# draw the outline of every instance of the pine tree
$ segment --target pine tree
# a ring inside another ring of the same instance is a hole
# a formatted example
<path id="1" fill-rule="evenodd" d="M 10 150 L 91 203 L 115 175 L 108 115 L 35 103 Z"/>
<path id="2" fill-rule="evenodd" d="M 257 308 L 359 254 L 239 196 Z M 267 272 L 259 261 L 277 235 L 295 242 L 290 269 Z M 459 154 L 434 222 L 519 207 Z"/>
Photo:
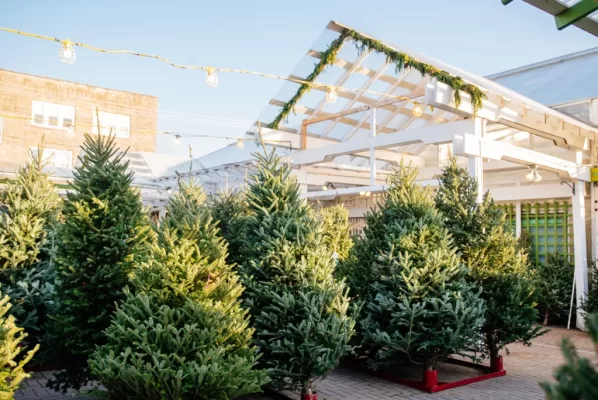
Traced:
<path id="1" fill-rule="evenodd" d="M 341 204 L 335 205 L 337 206 L 323 208 L 320 212 L 320 218 L 322 222 L 324 233 L 324 242 L 333 253 L 335 259 L 341 261 L 345 260 L 348 256 L 353 243 L 350 234 L 349 214 L 347 209 Z"/>
<path id="2" fill-rule="evenodd" d="M 230 190 L 222 192 L 215 196 L 211 197 L 209 204 L 210 211 L 219 229 L 221 236 L 225 239 L 228 244 L 228 250 L 227 263 L 232 264 L 240 264 L 242 260 L 245 249 L 246 242 L 245 227 L 245 219 L 248 213 L 247 203 L 244 195 L 242 192 Z"/>
<path id="3" fill-rule="evenodd" d="M 0 301 L 0 400 L 12 400 L 14 392 L 18 389 L 21 382 L 31 376 L 24 371 L 24 367 L 32 358 L 40 346 L 37 345 L 25 355 L 21 354 L 24 350 L 22 345 L 27 335 L 22 328 L 16 326 L 14 317 L 8 314 L 11 306 L 9 297 L 5 295 Z"/>
<path id="4" fill-rule="evenodd" d="M 354 321 L 348 314 L 349 303 L 344 284 L 333 277 L 334 261 L 323 239 L 322 229 L 310 207 L 300 199 L 300 190 L 296 179 L 290 176 L 290 168 L 271 152 L 264 155 L 258 155 L 258 171 L 248 189 L 249 216 L 247 220 L 245 259 L 240 267 L 243 281 L 246 287 L 244 302 L 252 316 L 252 324 L 256 331 L 256 341 L 263 354 L 259 364 L 269 370 L 275 387 L 299 390 L 305 395 L 313 393 L 315 381 L 324 377 L 336 366 L 340 357 L 350 350 L 348 343 L 354 329 Z"/>
<path id="5" fill-rule="evenodd" d="M 539 384 L 545 391 L 547 400 L 593 400 L 598 398 L 598 387 L 596 383 L 598 380 L 598 371 L 592 360 L 580 357 L 574 346 L 568 338 L 564 338 L 561 345 L 562 351 L 566 361 L 565 364 L 558 368 L 554 375 L 557 381 L 556 383 L 543 382 Z M 598 314 L 594 314 L 588 317 L 588 322 L 591 338 L 598 353 Z"/>
<path id="6" fill-rule="evenodd" d="M 571 288 L 573 280 L 573 267 L 562 254 L 554 253 L 548 255 L 546 262 L 537 266 L 537 279 L 538 299 L 539 309 L 544 317 L 543 325 L 548 326 L 550 315 L 555 315 L 560 316 L 565 315 L 569 312 L 569 308 L 571 297 Z"/>
<path id="7" fill-rule="evenodd" d="M 57 283 L 55 300 L 57 304 L 49 326 L 52 349 L 63 370 L 55 375 L 55 379 L 48 382 L 48 386 L 57 390 L 78 389 L 89 381 L 88 358 L 96 346 L 106 343 L 104 331 L 109 325 L 116 304 L 124 298 L 123 288 L 129 283 L 129 275 L 134 265 L 144 258 L 150 225 L 141 203 L 139 192 L 131 187 L 134 175 L 127 171 L 128 163 L 122 161 L 124 154 L 119 152 L 112 137 L 86 135 L 83 147 L 84 155 L 80 157 L 81 165 L 74 171 L 73 190 L 68 193 L 63 209 L 64 222 L 57 231 L 55 257 Z"/>
<path id="8" fill-rule="evenodd" d="M 543 333 L 540 328 L 534 326 L 537 319 L 535 278 L 528 265 L 526 252 L 506 225 L 503 211 L 495 204 L 488 194 L 485 195 L 482 204 L 477 203 L 477 181 L 466 172 L 453 158 L 442 174 L 436 200 L 437 207 L 445 215 L 445 223 L 468 270 L 468 280 L 482 288 L 482 297 L 485 301 L 487 308 L 483 330 L 484 340 L 481 351 L 495 361 L 498 357 L 500 350 L 511 343 L 519 341 L 530 345 L 530 340 Z"/>
<path id="9" fill-rule="evenodd" d="M 3 290 L 11 299 L 13 306 L 10 311 L 20 325 L 28 334 L 26 341 L 29 345 L 39 344 L 44 334 L 43 327 L 47 319 L 47 310 L 53 290 L 53 278 L 50 252 L 52 231 L 57 222 L 60 209 L 60 199 L 48 175 L 43 170 L 45 162 L 42 158 L 44 149 L 43 140 L 36 152 L 28 163 L 17 171 L 15 180 L 8 183 L 0 194 L 0 284 Z"/>
<path id="10" fill-rule="evenodd" d="M 181 183 L 180 191 L 172 198 L 167 207 L 168 214 L 157 231 L 158 241 L 152 248 L 153 258 L 138 270 L 133 281 L 138 294 L 128 294 L 126 302 L 119 308 L 106 334 L 109 342 L 98 349 L 90 359 L 90 368 L 114 399 L 229 399 L 257 391 L 268 381 L 266 372 L 253 369 L 257 359 L 257 349 L 251 345 L 253 330 L 248 327 L 249 321 L 246 311 L 241 308 L 239 299 L 243 289 L 226 261 L 227 245 L 218 235 L 218 229 L 204 203 L 205 196 L 200 188 L 192 184 Z"/>
<path id="11" fill-rule="evenodd" d="M 598 313 L 598 265 L 596 259 L 592 263 L 591 273 L 588 292 L 580 308 L 584 311 L 586 315 L 586 319 L 591 314 Z"/>
<path id="12" fill-rule="evenodd" d="M 348 268 L 342 269 L 353 286 L 354 291 L 363 302 L 361 327 L 362 349 L 368 357 L 368 364 L 374 368 L 381 368 L 409 360 L 424 364 L 424 370 L 434 370 L 438 361 L 449 355 L 463 352 L 475 343 L 483 321 L 484 307 L 478 292 L 464 281 L 464 269 L 455 251 L 443 222 L 442 216 L 436 211 L 432 194 L 428 188 L 423 188 L 416 183 L 418 170 L 403 165 L 390 176 L 390 184 L 384 200 L 377 210 L 371 210 L 367 216 L 367 226 L 364 237 L 355 248 Z"/>

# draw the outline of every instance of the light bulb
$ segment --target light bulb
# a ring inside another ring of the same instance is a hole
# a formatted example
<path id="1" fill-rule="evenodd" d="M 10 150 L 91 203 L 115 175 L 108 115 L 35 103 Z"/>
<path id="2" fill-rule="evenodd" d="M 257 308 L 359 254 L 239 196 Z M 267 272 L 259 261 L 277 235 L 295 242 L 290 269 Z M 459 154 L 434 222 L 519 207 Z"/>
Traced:
<path id="1" fill-rule="evenodd" d="M 363 191 L 359 193 L 361 195 L 359 196 L 363 196 L 367 193 L 365 192 L 363 192 Z"/>
<path id="2" fill-rule="evenodd" d="M 327 191 L 328 190 L 328 186 L 327 185 L 323 185 L 322 188 L 323 191 Z"/>
<path id="3" fill-rule="evenodd" d="M 206 82 L 208 87 L 214 88 L 218 86 L 218 78 L 213 68 L 207 68 L 206 71 Z"/>
<path id="4" fill-rule="evenodd" d="M 237 139 L 236 147 L 240 149 L 243 149 L 244 147 L 244 141 L 241 139 Z"/>
<path id="5" fill-rule="evenodd" d="M 66 40 L 62 42 L 62 46 L 59 52 L 59 56 L 62 62 L 66 64 L 72 64 L 75 62 L 76 56 L 75 51 L 71 44 L 70 40 Z"/>
<path id="6" fill-rule="evenodd" d="M 175 142 L 174 140 L 175 145 L 176 145 L 180 144 L 181 140 L 181 136 L 179 135 L 175 135 Z"/>
<path id="7" fill-rule="evenodd" d="M 530 181 L 534 180 L 535 176 L 535 167 L 533 168 L 531 168 L 529 172 L 526 175 L 526 179 Z"/>
<path id="8" fill-rule="evenodd" d="M 369 191 L 365 193 L 365 196 L 368 197 L 371 195 L 371 191 L 370 193 Z"/>
<path id="9" fill-rule="evenodd" d="M 423 109 L 422 105 L 417 102 L 414 102 L 414 107 L 413 105 L 412 113 L 414 117 L 418 117 L 422 115 L 423 113 Z"/>
<path id="10" fill-rule="evenodd" d="M 329 87 L 327 92 L 326 95 L 326 102 L 330 104 L 336 103 L 338 96 L 336 89 L 332 87 Z"/>

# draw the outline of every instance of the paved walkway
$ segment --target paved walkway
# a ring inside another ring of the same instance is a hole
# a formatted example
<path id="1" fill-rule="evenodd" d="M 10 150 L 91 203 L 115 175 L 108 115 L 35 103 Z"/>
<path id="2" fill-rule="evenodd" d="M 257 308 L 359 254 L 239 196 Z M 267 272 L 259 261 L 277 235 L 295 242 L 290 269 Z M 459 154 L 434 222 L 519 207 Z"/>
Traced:
<path id="1" fill-rule="evenodd" d="M 593 345 L 587 334 L 577 331 L 569 331 L 558 328 L 535 340 L 531 347 L 516 345 L 510 346 L 511 353 L 505 360 L 506 376 L 477 383 L 433 394 L 429 394 L 349 369 L 339 368 L 318 385 L 319 400 L 421 400 L 426 399 L 445 400 L 449 399 L 466 400 L 543 400 L 544 395 L 537 381 L 552 380 L 552 371 L 564 361 L 559 348 L 560 339 L 565 336 L 570 337 L 581 355 L 598 361 Z M 67 399 L 68 397 L 44 388 L 47 374 L 37 373 L 34 377 L 26 381 L 24 386 L 15 397 L 15 400 Z M 439 380 L 452 379 L 467 374 L 473 374 L 472 370 L 464 370 L 460 367 L 444 364 L 439 369 Z M 261 395 L 252 395 L 243 400 L 276 400 L 271 396 Z M 299 396 L 289 393 L 290 398 L 299 399 Z M 77 399 L 91 400 L 89 397 L 77 397 Z"/>

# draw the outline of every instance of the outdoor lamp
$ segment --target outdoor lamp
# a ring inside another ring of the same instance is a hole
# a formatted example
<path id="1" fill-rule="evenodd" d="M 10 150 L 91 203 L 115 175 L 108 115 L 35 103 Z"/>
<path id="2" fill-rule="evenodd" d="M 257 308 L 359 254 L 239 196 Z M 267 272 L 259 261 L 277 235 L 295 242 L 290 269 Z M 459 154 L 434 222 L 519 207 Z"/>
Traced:
<path id="1" fill-rule="evenodd" d="M 66 39 L 68 40 L 66 40 L 62 42 L 62 46 L 59 52 L 59 56 L 61 61 L 66 64 L 72 64 L 75 62 L 76 54 L 75 56 L 75 51 L 71 44 L 70 40 Z"/>

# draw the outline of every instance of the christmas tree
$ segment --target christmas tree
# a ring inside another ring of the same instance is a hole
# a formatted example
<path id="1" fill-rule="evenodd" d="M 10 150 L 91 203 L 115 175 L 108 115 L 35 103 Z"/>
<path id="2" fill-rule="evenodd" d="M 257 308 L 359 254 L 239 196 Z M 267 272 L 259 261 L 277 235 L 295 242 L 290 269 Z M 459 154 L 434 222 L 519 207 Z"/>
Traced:
<path id="1" fill-rule="evenodd" d="M 439 360 L 449 355 L 463 352 L 476 342 L 479 330 L 483 322 L 484 307 L 478 291 L 464 281 L 464 268 L 455 251 L 443 222 L 443 218 L 437 211 L 430 190 L 422 187 L 416 183 L 418 170 L 402 165 L 390 176 L 390 184 L 384 200 L 377 210 L 370 211 L 367 217 L 368 224 L 364 237 L 355 248 L 349 268 L 342 271 L 353 275 L 349 276 L 355 292 L 363 302 L 361 327 L 362 350 L 368 357 L 368 364 L 374 368 L 381 368 L 409 360 L 423 364 L 424 371 L 435 370 Z M 367 282 L 358 282 L 367 277 Z"/>
<path id="2" fill-rule="evenodd" d="M 586 315 L 586 320 L 588 315 L 598 313 L 598 265 L 595 259 L 592 263 L 590 280 L 589 289 L 587 295 L 582 304 L 580 308 L 584 311 Z"/>
<path id="3" fill-rule="evenodd" d="M 333 253 L 333 258 L 341 261 L 345 260 L 348 256 L 353 243 L 350 234 L 349 214 L 347 209 L 341 204 L 335 205 L 337 206 L 323 208 L 320 212 L 320 218 L 322 222 L 324 233 L 324 242 Z"/>
<path id="4" fill-rule="evenodd" d="M 348 343 L 354 329 L 354 321 L 348 314 L 349 303 L 344 284 L 333 277 L 335 263 L 328 248 L 323 241 L 322 229 L 310 207 L 300 199 L 300 189 L 296 179 L 290 176 L 290 168 L 279 159 L 272 151 L 264 155 L 258 155 L 258 171 L 249 187 L 247 195 L 249 214 L 247 221 L 245 258 L 240 267 L 243 281 L 247 288 L 244 301 L 252 317 L 252 324 L 256 331 L 256 341 L 263 354 L 259 364 L 269 370 L 275 387 L 299 390 L 306 396 L 312 394 L 315 381 L 324 377 L 336 366 L 340 357 L 350 350 Z"/>
<path id="5" fill-rule="evenodd" d="M 0 284 L 3 290 L 11 299 L 13 306 L 10 311 L 20 325 L 28 334 L 26 341 L 29 345 L 40 344 L 44 333 L 43 327 L 47 319 L 47 310 L 53 290 L 53 278 L 50 253 L 52 230 L 57 223 L 61 201 L 47 173 L 43 171 L 45 162 L 42 158 L 44 148 L 43 141 L 28 163 L 17 171 L 15 180 L 8 183 L 0 194 Z"/>
<path id="6" fill-rule="evenodd" d="M 499 351 L 509 344 L 520 341 L 526 344 L 543 332 L 534 325 L 537 319 L 535 278 L 529 268 L 526 251 L 506 226 L 503 212 L 486 193 L 482 203 L 477 202 L 478 192 L 476 180 L 457 164 L 455 157 L 442 173 L 436 200 L 437 207 L 445 215 L 445 223 L 468 270 L 468 280 L 482 288 L 482 297 L 485 301 L 487 308 L 483 330 L 484 340 L 481 350 L 498 366 Z"/>
<path id="7" fill-rule="evenodd" d="M 568 338 L 564 338 L 561 345 L 562 350 L 566 361 L 565 364 L 558 368 L 554 375 L 557 381 L 556 383 L 543 382 L 539 385 L 545 390 L 547 400 L 591 400 L 598 399 L 598 387 L 596 383 L 598 380 L 598 371 L 593 361 L 587 358 L 580 357 L 574 346 Z M 598 353 L 598 314 L 594 314 L 588 317 L 588 325 L 593 343 Z"/>
<path id="8" fill-rule="evenodd" d="M 229 190 L 220 193 L 210 199 L 209 206 L 213 219 L 215 220 L 221 236 L 225 239 L 228 244 L 228 252 L 227 263 L 232 264 L 239 264 L 242 260 L 242 256 L 245 250 L 246 239 L 245 236 L 245 227 L 244 220 L 247 216 L 248 212 L 247 204 L 243 193 L 238 191 Z"/>
<path id="9" fill-rule="evenodd" d="M 31 375 L 24 372 L 24 367 L 32 358 L 35 353 L 39 348 L 38 344 L 24 356 L 21 353 L 25 350 L 22 346 L 23 342 L 27 335 L 22 328 L 16 326 L 14 317 L 11 315 L 7 315 L 11 307 L 9 296 L 4 296 L 0 301 L 0 400 L 12 400 L 14 392 L 18 389 L 21 382 Z"/>
<path id="10" fill-rule="evenodd" d="M 539 309 L 544 317 L 543 325 L 547 326 L 551 315 L 561 316 L 568 314 L 570 304 L 573 280 L 573 267 L 562 254 L 554 253 L 548 255 L 546 262 L 542 263 L 537 266 L 537 284 Z"/>
<path id="11" fill-rule="evenodd" d="M 63 369 L 47 385 L 52 388 L 65 391 L 70 387 L 78 389 L 89 381 L 88 358 L 96 346 L 106 343 L 104 331 L 109 325 L 116 304 L 124 298 L 123 288 L 129 283 L 129 275 L 134 265 L 144 258 L 150 225 L 141 203 L 139 192 L 131 187 L 133 174 L 127 171 L 128 163 L 121 161 L 124 155 L 115 148 L 114 137 L 86 135 L 83 147 L 84 155 L 80 157 L 81 165 L 74 171 L 73 190 L 68 193 L 63 209 L 64 223 L 57 229 L 55 256 L 57 283 L 55 300 L 57 304 L 49 326 L 50 339 L 55 358 Z"/>
<path id="12" fill-rule="evenodd" d="M 157 231 L 158 241 L 152 248 L 153 258 L 138 270 L 133 281 L 138 294 L 129 294 L 125 303 L 121 306 L 106 333 L 108 343 L 100 347 L 90 359 L 91 370 L 107 390 L 111 398 L 163 399 L 229 399 L 258 391 L 267 381 L 267 373 L 253 368 L 257 361 L 257 349 L 251 345 L 253 330 L 248 327 L 249 321 L 246 311 L 241 308 L 239 298 L 243 289 L 226 261 L 227 244 L 218 236 L 218 229 L 203 202 L 205 198 L 202 189 L 192 184 L 181 183 L 180 191 L 172 198 L 167 207 L 168 214 Z"/>

